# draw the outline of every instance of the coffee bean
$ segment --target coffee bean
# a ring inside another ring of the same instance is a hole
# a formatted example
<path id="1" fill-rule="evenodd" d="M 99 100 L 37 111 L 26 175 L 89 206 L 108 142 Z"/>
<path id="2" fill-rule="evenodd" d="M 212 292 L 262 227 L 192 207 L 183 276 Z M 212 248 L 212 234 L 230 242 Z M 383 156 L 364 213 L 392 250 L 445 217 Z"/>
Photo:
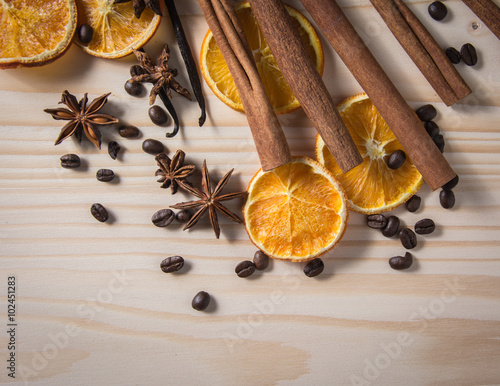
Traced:
<path id="1" fill-rule="evenodd" d="M 429 5 L 428 10 L 429 14 L 434 20 L 439 21 L 443 20 L 446 16 L 447 14 L 447 7 L 440 1 L 435 1 Z"/>
<path id="2" fill-rule="evenodd" d="M 399 149 L 395 151 L 388 157 L 387 161 L 387 165 L 389 168 L 394 170 L 400 168 L 405 163 L 406 157 L 406 153 L 402 150 Z"/>
<path id="3" fill-rule="evenodd" d="M 416 212 L 419 208 L 421 204 L 421 197 L 417 196 L 418 195 L 413 195 L 406 203 L 406 207 L 409 212 Z"/>
<path id="4" fill-rule="evenodd" d="M 60 157 L 61 165 L 64 168 L 77 168 L 81 165 L 81 161 L 78 155 L 74 154 L 66 154 Z"/>
<path id="5" fill-rule="evenodd" d="M 387 218 L 382 214 L 374 214 L 372 215 L 368 215 L 367 218 L 367 224 L 370 228 L 377 229 L 382 229 L 386 227 L 387 223 Z"/>
<path id="6" fill-rule="evenodd" d="M 424 123 L 424 126 L 427 132 L 431 138 L 432 138 L 440 133 L 440 131 L 439 127 L 435 122 L 431 120 Z"/>
<path id="7" fill-rule="evenodd" d="M 165 227 L 169 225 L 174 219 L 175 218 L 175 214 L 172 210 L 168 209 L 162 209 L 153 214 L 151 220 L 155 226 L 160 227 Z"/>
<path id="8" fill-rule="evenodd" d="M 113 160 L 116 160 L 118 154 L 121 149 L 121 146 L 115 141 L 111 141 L 108 145 L 108 153 Z"/>
<path id="9" fill-rule="evenodd" d="M 148 114 L 152 122 L 156 125 L 161 126 L 165 125 L 168 121 L 168 116 L 165 111 L 166 110 L 162 109 L 159 105 L 155 105 L 151 107 L 150 107 L 148 111 Z"/>
<path id="10" fill-rule="evenodd" d="M 191 211 L 187 209 L 182 209 L 184 210 L 180 210 L 176 215 L 176 220 L 181 223 L 188 223 L 192 216 L 192 212 Z"/>
<path id="11" fill-rule="evenodd" d="M 142 148 L 144 152 L 155 155 L 163 152 L 164 151 L 164 147 L 162 143 L 156 140 L 152 139 L 146 139 L 142 144 Z"/>
<path id="12" fill-rule="evenodd" d="M 437 111 L 433 105 L 429 104 L 422 106 L 416 110 L 416 113 L 420 120 L 424 122 L 432 120 L 437 116 Z"/>
<path id="13" fill-rule="evenodd" d="M 184 263 L 184 259 L 180 256 L 173 256 L 166 258 L 160 263 L 160 267 L 162 271 L 166 273 L 170 273 L 178 271 L 183 267 Z"/>
<path id="14" fill-rule="evenodd" d="M 445 53 L 449 59 L 453 64 L 457 64 L 460 63 L 461 59 L 461 55 L 459 51 L 455 48 L 454 47 L 450 47 L 445 50 Z"/>
<path id="15" fill-rule="evenodd" d="M 146 74 L 147 72 L 144 68 L 139 65 L 134 65 L 130 67 L 130 74 L 132 77 L 140 75 Z"/>
<path id="16" fill-rule="evenodd" d="M 78 29 L 78 38 L 81 43 L 86 44 L 90 43 L 92 41 L 93 35 L 94 32 L 92 27 L 90 25 L 86 24 L 82 24 Z"/>
<path id="17" fill-rule="evenodd" d="M 389 259 L 389 263 L 390 267 L 396 270 L 402 270 L 410 268 L 413 262 L 413 258 L 411 253 L 407 252 L 406 252 L 404 256 L 395 256 Z"/>
<path id="18" fill-rule="evenodd" d="M 264 270 L 268 268 L 270 260 L 269 256 L 267 255 L 263 252 L 259 250 L 255 252 L 253 260 L 254 265 L 257 270 Z"/>
<path id="19" fill-rule="evenodd" d="M 387 220 L 387 224 L 385 228 L 383 228 L 382 233 L 385 237 L 391 237 L 397 234 L 400 226 L 400 221 L 398 217 L 396 216 L 390 216 Z"/>
<path id="20" fill-rule="evenodd" d="M 94 203 L 91 207 L 91 213 L 95 219 L 99 221 L 100 222 L 105 222 L 108 220 L 109 216 L 107 211 L 102 205 L 98 203 Z"/>
<path id="21" fill-rule="evenodd" d="M 235 272 L 239 277 L 244 278 L 248 277 L 254 273 L 256 268 L 253 262 L 248 260 L 239 263 L 235 268 Z"/>
<path id="22" fill-rule="evenodd" d="M 139 129 L 136 126 L 128 125 L 127 126 L 123 126 L 118 129 L 119 135 L 125 138 L 133 138 L 138 137 L 140 133 Z"/>
<path id="23" fill-rule="evenodd" d="M 459 181 L 459 177 L 457 174 L 454 178 L 444 185 L 442 187 L 443 190 L 451 190 L 456 187 Z"/>
<path id="24" fill-rule="evenodd" d="M 455 196 L 453 191 L 451 190 L 442 190 L 439 195 L 440 203 L 443 208 L 448 209 L 452 208 L 455 204 Z"/>
<path id="25" fill-rule="evenodd" d="M 442 154 L 444 152 L 445 142 L 444 138 L 442 134 L 437 134 L 436 136 L 432 137 L 433 142 L 434 142 Z"/>
<path id="26" fill-rule="evenodd" d="M 140 83 L 134 83 L 129 80 L 123 85 L 125 90 L 129 95 L 137 97 L 143 94 L 144 90 L 145 90 L 144 86 Z"/>
<path id="27" fill-rule="evenodd" d="M 310 277 L 314 277 L 317 276 L 322 273 L 324 269 L 324 265 L 323 261 L 319 258 L 316 258 L 307 263 L 303 270 L 306 276 Z"/>
<path id="28" fill-rule="evenodd" d="M 399 233 L 399 237 L 402 244 L 406 249 L 412 249 L 416 247 L 417 245 L 417 240 L 415 232 L 409 228 L 405 228 Z"/>
<path id="29" fill-rule="evenodd" d="M 414 227 L 415 231 L 415 233 L 420 234 L 428 234 L 432 233 L 435 229 L 435 224 L 433 220 L 431 219 L 426 218 L 421 220 L 418 220 Z"/>
<path id="30" fill-rule="evenodd" d="M 476 65 L 478 60 L 476 48 L 471 44 L 469 43 L 465 43 L 461 48 L 460 52 L 462 59 L 466 65 L 471 66 L 472 66 Z"/>
<path id="31" fill-rule="evenodd" d="M 194 297 L 192 301 L 192 308 L 198 311 L 202 311 L 206 309 L 209 305 L 211 300 L 210 296 L 207 292 L 203 291 L 199 291 Z"/>
<path id="32" fill-rule="evenodd" d="M 114 173 L 112 170 L 108 169 L 99 169 L 96 174 L 97 181 L 98 180 L 102 182 L 109 182 L 113 180 L 114 178 Z"/>

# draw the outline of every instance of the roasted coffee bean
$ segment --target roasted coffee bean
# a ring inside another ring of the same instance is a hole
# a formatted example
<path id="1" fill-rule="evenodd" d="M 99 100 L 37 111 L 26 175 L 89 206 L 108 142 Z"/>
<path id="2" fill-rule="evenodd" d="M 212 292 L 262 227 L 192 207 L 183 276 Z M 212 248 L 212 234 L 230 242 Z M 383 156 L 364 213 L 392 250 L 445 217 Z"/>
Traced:
<path id="1" fill-rule="evenodd" d="M 82 24 L 78 29 L 78 38 L 81 43 L 86 44 L 90 43 L 92 40 L 94 31 L 92 27 L 90 25 L 86 24 Z"/>
<path id="2" fill-rule="evenodd" d="M 211 299 L 209 294 L 208 293 L 204 291 L 199 291 L 194 297 L 192 301 L 192 308 L 198 311 L 202 311 L 208 308 Z"/>
<path id="3" fill-rule="evenodd" d="M 416 110 L 416 113 L 420 120 L 424 122 L 432 120 L 437 116 L 437 111 L 433 105 L 429 104 L 422 106 Z"/>
<path id="4" fill-rule="evenodd" d="M 449 59 L 453 64 L 457 64 L 460 63 L 461 59 L 461 55 L 459 51 L 455 48 L 454 47 L 450 47 L 445 50 L 445 53 Z"/>
<path id="5" fill-rule="evenodd" d="M 168 121 L 168 116 L 164 109 L 162 108 L 158 105 L 153 105 L 155 106 L 150 107 L 148 111 L 148 114 L 152 122 L 156 125 L 161 126 L 165 125 Z"/>
<path id="6" fill-rule="evenodd" d="M 119 131 L 119 135 L 125 138 L 133 138 L 138 137 L 140 133 L 139 129 L 135 126 L 131 125 L 127 125 L 119 128 L 118 133 Z"/>
<path id="7" fill-rule="evenodd" d="M 451 190 L 456 187 L 459 181 L 459 177 L 457 174 L 454 178 L 444 185 L 442 187 L 443 190 Z"/>
<path id="8" fill-rule="evenodd" d="M 367 218 L 367 224 L 370 228 L 377 229 L 382 229 L 386 227 L 387 223 L 387 218 L 382 214 L 374 214 L 372 215 L 368 215 Z"/>
<path id="9" fill-rule="evenodd" d="M 428 10 L 430 16 L 435 20 L 440 21 L 444 19 L 446 17 L 447 13 L 447 7 L 440 1 L 435 1 L 429 5 Z"/>
<path id="10" fill-rule="evenodd" d="M 172 210 L 168 209 L 162 209 L 153 214 L 151 220 L 155 226 L 160 227 L 165 227 L 169 225 L 174 219 L 175 218 L 175 214 Z"/>
<path id="11" fill-rule="evenodd" d="M 115 175 L 113 171 L 109 169 L 99 169 L 96 174 L 97 181 L 98 180 L 102 182 L 109 182 L 113 180 Z"/>
<path id="12" fill-rule="evenodd" d="M 107 211 L 102 205 L 98 203 L 94 203 L 91 207 L 90 211 L 94 218 L 100 222 L 105 222 L 108 220 L 109 216 Z"/>
<path id="13" fill-rule="evenodd" d="M 401 167 L 405 163 L 406 159 L 406 153 L 402 150 L 399 149 L 395 151 L 388 157 L 387 162 L 387 166 L 391 169 L 395 170 Z"/>
<path id="14" fill-rule="evenodd" d="M 453 191 L 451 190 L 442 190 L 439 195 L 440 203 L 443 208 L 448 209 L 452 208 L 455 204 L 455 196 Z"/>
<path id="15" fill-rule="evenodd" d="M 460 52 L 462 59 L 466 65 L 470 66 L 474 66 L 477 62 L 478 61 L 477 52 L 475 48 L 472 44 L 468 43 L 465 43 L 461 48 Z"/>
<path id="16" fill-rule="evenodd" d="M 387 224 L 385 228 L 383 228 L 382 233 L 385 237 L 392 237 L 398 233 L 400 225 L 400 221 L 398 217 L 396 216 L 390 216 L 387 220 Z"/>
<path id="17" fill-rule="evenodd" d="M 416 212 L 419 208 L 421 204 L 421 197 L 417 196 L 418 195 L 413 195 L 406 203 L 406 207 L 409 212 Z"/>
<path id="18" fill-rule="evenodd" d="M 255 272 L 256 268 L 253 262 L 248 260 L 239 263 L 235 268 L 235 272 L 239 277 L 244 278 L 245 278 L 251 275 Z"/>
<path id="19" fill-rule="evenodd" d="M 314 277 L 317 276 L 322 273 L 324 269 L 324 265 L 323 261 L 319 258 L 316 258 L 307 263 L 303 270 L 306 276 L 310 277 Z"/>
<path id="20" fill-rule="evenodd" d="M 162 143 L 156 140 L 152 139 L 146 139 L 142 144 L 142 148 L 144 152 L 155 155 L 163 152 L 164 151 L 164 147 Z"/>
<path id="21" fill-rule="evenodd" d="M 125 90 L 129 95 L 137 97 L 138 96 L 142 95 L 145 90 L 144 86 L 140 83 L 134 83 L 129 80 L 123 85 Z"/>
<path id="22" fill-rule="evenodd" d="M 111 141 L 108 145 L 108 153 L 113 160 L 116 160 L 118 154 L 121 149 L 121 146 L 115 141 Z"/>
<path id="23" fill-rule="evenodd" d="M 415 233 L 420 234 L 429 234 L 435 231 L 435 224 L 433 220 L 427 218 L 425 219 L 420 220 L 415 224 L 414 229 L 415 229 Z"/>
<path id="24" fill-rule="evenodd" d="M 407 252 L 406 252 L 404 256 L 395 256 L 389 259 L 389 263 L 390 267 L 396 270 L 402 270 L 410 268 L 413 262 L 413 257 L 411 253 Z"/>
<path id="25" fill-rule="evenodd" d="M 436 145 L 442 154 L 444 152 L 445 142 L 444 138 L 442 134 L 438 134 L 432 138 L 433 141 Z"/>
<path id="26" fill-rule="evenodd" d="M 270 260 L 269 256 L 267 255 L 263 252 L 259 250 L 255 252 L 253 260 L 254 265 L 257 270 L 264 270 L 268 268 Z"/>
<path id="27" fill-rule="evenodd" d="M 61 165 L 64 168 L 77 168 L 81 165 L 81 161 L 78 155 L 74 154 L 66 154 L 60 157 Z"/>
<path id="28" fill-rule="evenodd" d="M 132 77 L 145 74 L 147 73 L 145 69 L 139 65 L 134 65 L 130 67 L 130 74 Z"/>
<path id="29" fill-rule="evenodd" d="M 405 228 L 399 233 L 399 237 L 402 244 L 406 249 L 412 249 L 416 247 L 417 245 L 417 240 L 415 232 L 409 228 Z"/>
<path id="30" fill-rule="evenodd" d="M 431 120 L 424 123 L 424 126 L 427 132 L 431 138 L 432 138 L 440 133 L 440 131 L 439 127 L 435 122 Z"/>
<path id="31" fill-rule="evenodd" d="M 181 223 L 188 223 L 192 216 L 192 212 L 191 211 L 187 209 L 182 209 L 184 210 L 180 210 L 176 215 L 176 220 Z"/>
<path id="32" fill-rule="evenodd" d="M 160 267 L 162 271 L 166 273 L 170 273 L 178 271 L 183 267 L 184 263 L 184 259 L 180 256 L 173 256 L 166 258 L 160 263 Z"/>

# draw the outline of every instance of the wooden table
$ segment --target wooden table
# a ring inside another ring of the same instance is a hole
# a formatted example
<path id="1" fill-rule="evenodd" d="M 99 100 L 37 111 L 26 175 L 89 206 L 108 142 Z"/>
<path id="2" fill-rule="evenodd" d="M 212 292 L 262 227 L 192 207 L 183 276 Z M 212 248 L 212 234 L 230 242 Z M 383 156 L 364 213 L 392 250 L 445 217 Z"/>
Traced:
<path id="1" fill-rule="evenodd" d="M 275 384 L 351 384 L 355 385 L 422 384 L 500 384 L 500 197 L 500 43 L 460 0 L 445 1 L 451 13 L 443 23 L 432 20 L 426 10 L 429 1 L 406 1 L 444 48 L 470 42 L 477 47 L 480 60 L 476 67 L 456 66 L 475 93 L 449 109 L 441 102 L 367 0 L 340 1 L 341 6 L 412 108 L 431 102 L 439 110 L 436 120 L 446 139 L 445 155 L 460 177 L 456 206 L 449 211 L 440 207 L 438 194 L 425 186 L 421 189 L 422 209 L 412 214 L 401 208 L 394 211 L 408 227 L 425 216 L 436 220 L 437 231 L 419 239 L 413 267 L 404 273 L 390 269 L 388 258 L 405 252 L 397 239 L 388 239 L 365 225 L 365 216 L 351 212 L 348 229 L 339 246 L 324 256 L 325 272 L 314 280 L 304 276 L 301 264 L 274 262 L 268 270 L 243 280 L 233 273 L 236 263 L 253 257 L 255 250 L 243 227 L 221 218 L 222 237 L 217 241 L 206 217 L 191 231 L 183 232 L 179 223 L 160 229 L 150 223 L 153 212 L 189 198 L 181 193 L 173 196 L 156 182 L 154 157 L 141 151 L 142 139 L 153 138 L 163 141 L 170 155 L 183 148 L 189 161 L 200 167 L 205 158 L 215 181 L 231 168 L 236 168 L 227 190 L 244 190 L 259 164 L 245 116 L 224 106 L 204 84 L 209 116 L 204 128 L 197 127 L 198 104 L 173 96 L 183 127 L 177 137 L 167 140 L 164 133 L 172 129 L 152 126 L 147 115 L 148 98 L 132 98 L 122 89 L 135 58 L 111 61 L 89 57 L 74 45 L 60 60 L 41 68 L 0 71 L 0 173 L 1 301 L 3 332 L 0 338 L 2 354 L 1 381 L 44 385 Z M 123 150 L 117 161 L 110 158 L 105 149 L 99 151 L 86 141 L 80 146 L 70 138 L 58 146 L 52 145 L 64 122 L 54 120 L 42 109 L 55 107 L 66 89 L 80 98 L 85 91 L 92 98 L 111 91 L 107 111 L 142 130 L 141 139 L 121 139 L 114 127 L 103 128 L 104 143 L 117 139 Z M 363 91 L 323 37 L 326 62 L 324 79 L 335 101 Z M 314 156 L 315 131 L 302 111 L 280 117 L 293 154 Z M 196 0 L 177 2 L 193 52 L 198 53 L 207 28 Z M 183 68 L 168 17 L 146 49 L 156 56 L 166 41 L 172 48 L 171 66 Z M 16 277 L 16 327 L 7 326 L 7 281 Z M 164 274 L 158 267 L 163 258 L 181 254 L 188 263 L 180 274 Z M 9 328 L 15 328 L 16 380 L 7 377 Z M 189 303 L 200 289 L 211 293 L 213 300 L 208 312 L 196 312 Z M 111 212 L 112 222 L 100 224 L 88 212 L 93 202 L 101 202 Z M 77 170 L 62 169 L 58 158 L 65 153 L 79 153 L 84 166 Z M 94 176 L 99 168 L 112 168 L 118 177 L 114 183 L 99 183 Z M 182 70 L 178 81 L 187 85 L 187 75 Z M 303 10 L 298 0 L 288 2 Z M 238 211 L 239 202 L 228 205 Z"/>

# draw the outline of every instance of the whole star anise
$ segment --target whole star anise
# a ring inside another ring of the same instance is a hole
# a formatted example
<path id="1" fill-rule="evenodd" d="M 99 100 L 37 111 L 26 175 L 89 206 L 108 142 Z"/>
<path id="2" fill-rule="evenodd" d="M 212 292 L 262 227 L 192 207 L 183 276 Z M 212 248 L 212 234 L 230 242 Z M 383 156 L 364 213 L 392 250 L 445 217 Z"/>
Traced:
<path id="1" fill-rule="evenodd" d="M 150 8 L 155 14 L 162 16 L 161 8 L 160 5 L 159 0 L 133 0 L 132 7 L 133 5 L 135 17 L 138 19 L 140 18 L 142 14 L 146 7 Z M 114 4 L 116 4 L 129 2 L 132 0 L 114 0 Z"/>
<path id="2" fill-rule="evenodd" d="M 168 45 L 165 45 L 162 52 L 155 65 L 150 57 L 145 52 L 134 50 L 134 53 L 141 65 L 148 73 L 134 76 L 129 80 L 131 83 L 144 82 L 153 83 L 149 98 L 150 105 L 153 105 L 159 92 L 163 88 L 170 99 L 172 97 L 171 90 L 173 90 L 179 94 L 191 100 L 191 96 L 188 90 L 184 88 L 174 79 L 178 74 L 177 69 L 169 69 L 168 64 L 170 53 Z"/>
<path id="3" fill-rule="evenodd" d="M 220 235 L 220 229 L 216 210 L 218 210 L 230 219 L 238 223 L 242 223 L 241 219 L 221 204 L 221 202 L 233 199 L 239 197 L 243 197 L 248 193 L 244 192 L 231 193 L 220 195 L 221 191 L 226 185 L 234 169 L 231 169 L 218 183 L 212 192 L 210 181 L 209 174 L 206 164 L 204 160 L 202 171 L 202 181 L 203 191 L 196 188 L 183 181 L 179 182 L 179 186 L 200 199 L 198 200 L 180 203 L 170 206 L 176 209 L 187 209 L 200 207 L 197 212 L 193 215 L 188 223 L 184 226 L 183 230 L 191 228 L 205 213 L 208 209 L 211 225 L 214 230 L 217 240 Z"/>
<path id="4" fill-rule="evenodd" d="M 171 194 L 176 194 L 179 184 L 179 182 L 184 180 L 196 170 L 195 165 L 184 165 L 185 153 L 181 150 L 177 150 L 171 161 L 167 154 L 163 153 L 156 155 L 155 159 L 159 167 L 155 174 L 157 176 L 161 176 L 158 182 L 162 183 L 161 188 L 171 188 Z"/>
<path id="5" fill-rule="evenodd" d="M 82 132 L 85 133 L 86 137 L 100 149 L 101 141 L 101 134 L 95 125 L 101 125 L 113 123 L 117 123 L 119 119 L 107 114 L 96 114 L 105 104 L 110 93 L 105 94 L 95 99 L 87 106 L 87 93 L 85 93 L 83 98 L 78 102 L 76 97 L 65 90 L 62 95 L 62 99 L 59 103 L 65 104 L 69 109 L 64 108 L 50 109 L 43 110 L 51 115 L 55 120 L 70 120 L 62 129 L 55 142 L 55 146 L 59 144 L 64 140 L 73 134 L 81 143 L 82 136 Z"/>

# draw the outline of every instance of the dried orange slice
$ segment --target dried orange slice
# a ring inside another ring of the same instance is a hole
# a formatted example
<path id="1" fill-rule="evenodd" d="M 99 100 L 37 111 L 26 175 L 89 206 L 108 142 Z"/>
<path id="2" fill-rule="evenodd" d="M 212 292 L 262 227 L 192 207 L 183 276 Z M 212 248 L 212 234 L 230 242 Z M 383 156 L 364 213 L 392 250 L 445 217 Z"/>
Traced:
<path id="1" fill-rule="evenodd" d="M 37 66 L 49 63 L 61 56 L 68 48 L 76 28 L 77 12 L 74 0 L 39 0 L 35 1 L 25 0 L 0 0 L 0 68 L 14 68 L 20 66 Z"/>
<path id="2" fill-rule="evenodd" d="M 267 44 L 258 26 L 250 7 L 249 3 L 246 1 L 236 6 L 236 11 L 254 56 L 260 76 L 275 113 L 284 114 L 298 109 L 300 105 L 283 77 Z M 201 47 L 200 62 L 201 72 L 208 85 L 217 97 L 227 105 L 238 111 L 244 110 L 235 84 L 221 52 L 216 43 L 212 31 L 208 30 Z M 294 8 L 287 5 L 286 7 L 299 33 L 316 65 L 318 72 L 323 74 L 324 58 L 322 44 L 314 28 L 304 15 Z"/>
<path id="3" fill-rule="evenodd" d="M 348 203 L 341 185 L 335 177 L 319 163 L 306 157 L 295 157 L 291 162 L 267 172 L 259 170 L 249 184 L 248 195 L 243 210 L 246 229 L 252 242 L 267 255 L 274 258 L 296 262 L 310 260 L 329 250 L 343 237 L 348 221 Z"/>
<path id="4" fill-rule="evenodd" d="M 363 158 L 362 163 L 344 174 L 318 134 L 315 148 L 317 160 L 322 164 L 338 178 L 345 190 L 350 204 L 350 208 L 360 213 L 371 214 L 392 210 L 406 201 L 419 190 L 423 182 L 421 175 L 408 157 L 403 165 L 395 170 L 389 168 L 386 163 L 386 159 L 393 152 L 403 148 L 366 94 L 362 93 L 345 100 L 338 105 L 338 110 L 358 149 Z"/>
<path id="5" fill-rule="evenodd" d="M 76 0 L 78 11 L 78 25 L 87 24 L 91 26 L 94 32 L 90 44 L 84 44 L 75 39 L 76 43 L 86 52 L 94 56 L 112 59 L 120 58 L 125 56 L 131 54 L 133 49 L 137 49 L 141 47 L 149 41 L 156 31 L 160 23 L 161 19 L 160 15 L 155 15 L 151 9 L 146 7 L 139 19 L 134 16 L 133 1 L 122 3 L 114 4 L 113 0 Z"/>

